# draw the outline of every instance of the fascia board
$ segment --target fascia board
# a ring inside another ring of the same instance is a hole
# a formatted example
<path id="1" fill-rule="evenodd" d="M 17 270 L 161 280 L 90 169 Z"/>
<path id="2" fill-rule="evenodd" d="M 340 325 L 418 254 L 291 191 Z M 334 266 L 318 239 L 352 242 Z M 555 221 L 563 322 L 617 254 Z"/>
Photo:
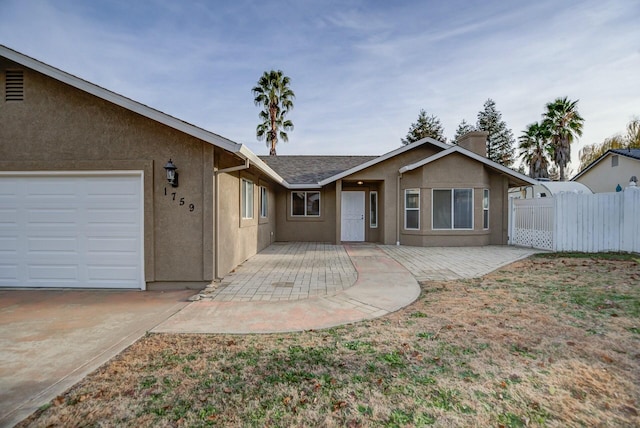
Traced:
<path id="1" fill-rule="evenodd" d="M 251 163 L 266 174 L 272 179 L 281 185 L 287 188 L 290 188 L 290 184 L 285 180 L 270 167 L 246 146 L 244 144 L 240 145 L 238 150 L 234 152 L 242 158 L 245 159 L 249 159 Z"/>
<path id="2" fill-rule="evenodd" d="M 429 137 L 427 137 L 418 141 L 391 151 L 383 155 L 335 175 L 327 178 L 318 183 L 322 186 L 331 183 L 357 172 L 384 161 L 422 145 L 428 143 L 444 149 L 449 149 L 450 145 L 438 141 Z"/>
<path id="3" fill-rule="evenodd" d="M 94 84 L 15 51 L 0 44 L 0 55 L 14 62 L 31 69 L 64 83 L 143 116 L 190 135 L 231 152 L 238 152 L 240 145 L 223 137 L 188 123 L 162 112 Z"/>
<path id="4" fill-rule="evenodd" d="M 291 190 L 306 189 L 321 189 L 323 186 L 319 184 L 289 184 L 287 188 Z"/>

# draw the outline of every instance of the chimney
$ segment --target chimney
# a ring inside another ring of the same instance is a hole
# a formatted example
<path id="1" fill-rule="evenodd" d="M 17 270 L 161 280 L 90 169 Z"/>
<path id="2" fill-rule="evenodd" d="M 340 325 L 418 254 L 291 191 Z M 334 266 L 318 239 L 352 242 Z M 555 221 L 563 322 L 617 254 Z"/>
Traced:
<path id="1" fill-rule="evenodd" d="M 459 146 L 471 151 L 481 156 L 486 157 L 487 155 L 487 138 L 489 133 L 485 131 L 473 131 L 465 134 L 458 139 L 457 143 Z"/>

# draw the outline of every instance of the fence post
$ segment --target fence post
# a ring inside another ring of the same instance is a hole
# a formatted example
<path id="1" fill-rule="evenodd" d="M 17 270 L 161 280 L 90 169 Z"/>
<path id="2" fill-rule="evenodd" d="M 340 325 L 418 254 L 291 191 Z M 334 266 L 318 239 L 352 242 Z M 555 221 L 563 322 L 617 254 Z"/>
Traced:
<path id="1" fill-rule="evenodd" d="M 624 190 L 623 195 L 621 231 L 620 230 L 621 238 L 620 247 L 622 251 L 633 252 L 640 252 L 640 219 L 638 216 L 640 213 L 640 188 L 633 186 L 629 186 Z"/>

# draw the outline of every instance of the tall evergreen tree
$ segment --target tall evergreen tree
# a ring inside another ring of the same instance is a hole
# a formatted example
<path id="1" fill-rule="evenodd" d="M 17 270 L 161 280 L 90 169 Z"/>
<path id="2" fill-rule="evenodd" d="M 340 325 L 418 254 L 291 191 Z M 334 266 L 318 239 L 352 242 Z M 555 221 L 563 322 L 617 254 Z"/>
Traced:
<path id="1" fill-rule="evenodd" d="M 270 156 L 276 156 L 276 147 L 279 137 L 283 142 L 288 142 L 288 134 L 284 131 L 289 131 L 293 130 L 293 124 L 291 120 L 286 119 L 286 116 L 293 107 L 293 99 L 296 96 L 289 86 L 290 82 L 290 78 L 284 75 L 281 70 L 273 70 L 263 73 L 256 85 L 252 90 L 255 105 L 263 107 L 258 116 L 263 121 L 256 127 L 256 135 L 259 140 L 266 139 L 267 146 L 270 148 Z"/>
<path id="2" fill-rule="evenodd" d="M 468 133 L 476 130 L 476 128 L 472 125 L 468 123 L 465 119 L 463 119 L 456 129 L 456 132 L 454 136 L 454 142 L 458 143 L 457 142 L 460 138 L 461 137 Z"/>
<path id="3" fill-rule="evenodd" d="M 407 145 L 420 140 L 424 138 L 429 137 L 442 142 L 446 142 L 446 138 L 444 136 L 444 129 L 439 119 L 434 115 L 427 116 L 426 110 L 422 109 L 421 108 L 417 121 L 411 125 L 407 135 L 404 139 L 400 139 L 403 145 Z"/>
<path id="4" fill-rule="evenodd" d="M 502 119 L 502 115 L 496 108 L 495 101 L 488 99 L 484 104 L 484 109 L 478 113 L 476 126 L 477 130 L 489 132 L 487 140 L 487 157 L 491 160 L 503 165 L 509 167 L 514 163 L 514 155 L 513 157 L 515 139 L 511 130 Z"/>

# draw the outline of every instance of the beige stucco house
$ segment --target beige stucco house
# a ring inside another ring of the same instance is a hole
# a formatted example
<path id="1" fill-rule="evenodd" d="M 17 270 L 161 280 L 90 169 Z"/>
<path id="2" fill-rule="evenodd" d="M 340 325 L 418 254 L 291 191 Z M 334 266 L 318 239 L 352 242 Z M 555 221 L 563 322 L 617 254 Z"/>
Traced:
<path id="1" fill-rule="evenodd" d="M 594 193 L 612 192 L 626 188 L 633 176 L 640 180 L 640 149 L 634 148 L 632 149 L 615 149 L 609 150 L 573 177 L 570 181 L 575 181 L 583 184 L 590 188 Z"/>
<path id="2" fill-rule="evenodd" d="M 402 245 L 447 246 L 507 244 L 507 188 L 534 183 L 528 178 L 485 158 L 486 133 L 471 133 L 455 147 L 428 138 L 380 156 L 296 156 L 258 157 L 246 147 L 83 80 L 0 45 L 0 283 L 0 287 L 68 287 L 157 289 L 181 287 L 198 288 L 230 272 L 233 268 L 275 241 L 360 241 Z M 170 163 L 177 167 L 178 179 L 170 183 L 165 167 Z"/>

